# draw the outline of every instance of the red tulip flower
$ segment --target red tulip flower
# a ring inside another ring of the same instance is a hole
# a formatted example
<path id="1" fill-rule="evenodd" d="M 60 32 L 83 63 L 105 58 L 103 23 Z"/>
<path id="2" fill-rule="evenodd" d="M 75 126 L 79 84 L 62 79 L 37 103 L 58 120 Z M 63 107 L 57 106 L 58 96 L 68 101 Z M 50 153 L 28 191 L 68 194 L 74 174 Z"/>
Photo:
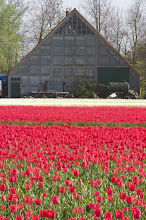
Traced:
<path id="1" fill-rule="evenodd" d="M 59 187 L 59 191 L 62 195 L 63 194 L 66 192 L 66 187 Z"/>
<path id="2" fill-rule="evenodd" d="M 32 217 L 33 213 L 33 210 L 27 210 L 29 211 L 25 211 L 25 215 L 31 217 Z"/>
<path id="3" fill-rule="evenodd" d="M 111 202 L 113 202 L 114 198 L 114 196 L 108 196 L 108 200 Z"/>
<path id="4" fill-rule="evenodd" d="M 1 211 L 5 211 L 6 210 L 6 206 L 2 205 L 1 206 Z"/>
<path id="5" fill-rule="evenodd" d="M 17 203 L 17 207 L 20 211 L 21 210 L 24 208 L 24 204 L 20 203 Z"/>
<path id="6" fill-rule="evenodd" d="M 3 201 L 6 201 L 6 196 L 4 195 L 2 195 L 1 198 Z"/>
<path id="7" fill-rule="evenodd" d="M 98 203 L 101 203 L 103 199 L 103 197 L 101 196 L 97 196 L 96 199 Z"/>
<path id="8" fill-rule="evenodd" d="M 73 183 L 69 180 L 65 180 L 66 187 L 67 186 L 73 186 Z"/>
<path id="9" fill-rule="evenodd" d="M 38 185 L 40 188 L 43 187 L 43 182 L 39 182 Z"/>
<path id="10" fill-rule="evenodd" d="M 70 192 L 73 193 L 75 192 L 76 188 L 75 186 L 71 186 L 70 188 Z"/>
<path id="11" fill-rule="evenodd" d="M 42 194 L 42 198 L 47 198 L 47 193 L 42 193 L 41 196 Z"/>
<path id="12" fill-rule="evenodd" d="M 119 210 L 117 211 L 115 211 L 116 217 L 116 218 L 121 219 L 123 218 L 124 212 Z"/>
<path id="13" fill-rule="evenodd" d="M 6 189 L 6 185 L 4 184 L 0 184 L 0 191 L 4 192 Z"/>
<path id="14" fill-rule="evenodd" d="M 107 187 L 107 191 L 108 195 L 113 195 L 113 189 L 111 187 Z"/>
<path id="15" fill-rule="evenodd" d="M 14 213 L 18 212 L 17 211 L 17 206 L 16 205 L 12 205 L 9 207 L 11 212 Z"/>
<path id="16" fill-rule="evenodd" d="M 40 215 L 33 215 L 32 218 L 32 220 L 39 220 L 40 219 Z"/>
<path id="17" fill-rule="evenodd" d="M 132 204 L 134 201 L 134 196 L 128 196 L 126 197 L 126 201 L 128 204 Z"/>
<path id="18" fill-rule="evenodd" d="M 94 192 L 95 196 L 99 196 L 100 195 L 100 191 L 96 191 Z"/>
<path id="19" fill-rule="evenodd" d="M 134 207 L 133 209 L 132 207 L 132 212 L 135 219 L 140 219 L 141 217 L 141 213 L 138 207 Z"/>
<path id="20" fill-rule="evenodd" d="M 93 215 L 92 218 L 94 220 L 100 220 L 98 219 L 100 218 L 95 215 Z"/>
<path id="21" fill-rule="evenodd" d="M 74 176 L 79 176 L 79 170 L 74 170 Z"/>
<path id="22" fill-rule="evenodd" d="M 24 218 L 24 216 L 20 215 L 16 215 L 16 220 L 23 220 Z"/>
<path id="23" fill-rule="evenodd" d="M 25 184 L 25 188 L 26 190 L 30 190 L 32 186 L 31 184 Z"/>
<path id="24" fill-rule="evenodd" d="M 106 212 L 104 213 L 105 217 L 106 218 L 107 218 L 111 219 L 113 214 L 112 212 Z"/>
<path id="25" fill-rule="evenodd" d="M 127 194 L 125 193 L 119 193 L 120 200 L 121 199 L 123 200 L 126 199 Z"/>
<path id="26" fill-rule="evenodd" d="M 84 212 L 84 209 L 81 207 L 77 207 L 79 208 L 73 209 L 73 213 L 75 214 L 79 214 L 80 212 L 80 214 Z"/>
<path id="27" fill-rule="evenodd" d="M 101 217 L 102 215 L 102 208 L 96 208 L 94 211 L 94 212 L 97 217 Z"/>
<path id="28" fill-rule="evenodd" d="M 42 204 L 42 200 L 38 198 L 38 200 L 37 198 L 35 202 L 36 204 L 36 205 L 40 206 Z"/>
<path id="29" fill-rule="evenodd" d="M 59 204 L 60 200 L 59 202 L 59 197 L 57 196 L 52 196 L 53 205 L 54 204 Z"/>

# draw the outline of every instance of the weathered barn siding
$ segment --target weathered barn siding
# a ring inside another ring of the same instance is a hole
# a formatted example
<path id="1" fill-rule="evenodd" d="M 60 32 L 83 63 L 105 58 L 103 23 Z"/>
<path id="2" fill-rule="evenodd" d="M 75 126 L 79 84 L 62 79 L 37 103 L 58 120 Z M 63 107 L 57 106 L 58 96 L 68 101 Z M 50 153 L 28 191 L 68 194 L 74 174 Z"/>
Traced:
<path id="1" fill-rule="evenodd" d="M 130 88 L 136 90 L 134 91 L 139 92 L 139 85 L 140 77 L 138 74 L 103 38 L 75 9 L 42 41 L 29 55 L 27 55 L 24 59 L 9 75 L 9 80 L 8 92 L 9 97 L 18 97 L 29 94 L 31 92 L 48 90 L 65 91 L 72 92 L 74 78 L 77 76 L 84 76 L 93 82 L 100 82 L 101 74 L 101 68 L 105 79 L 103 80 L 107 83 L 110 81 L 123 81 L 129 79 Z M 119 75 L 122 74 L 128 74 L 125 78 Z M 112 73 L 112 69 L 117 70 L 117 73 Z M 108 68 L 110 74 L 106 73 Z M 13 91 L 15 86 L 16 84 L 16 91 Z M 126 73 L 122 72 L 126 69 Z M 118 74 L 115 77 L 114 74 Z"/>

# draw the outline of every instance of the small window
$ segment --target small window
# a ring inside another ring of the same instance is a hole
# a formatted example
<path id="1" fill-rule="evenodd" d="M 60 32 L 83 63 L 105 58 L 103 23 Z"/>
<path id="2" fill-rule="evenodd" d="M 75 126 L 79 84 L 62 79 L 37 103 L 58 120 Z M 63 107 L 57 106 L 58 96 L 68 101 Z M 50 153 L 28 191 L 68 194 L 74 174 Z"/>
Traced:
<path id="1" fill-rule="evenodd" d="M 94 35 L 93 31 L 79 18 L 75 15 L 77 14 L 73 14 L 73 15 L 69 20 L 65 22 L 63 26 L 58 29 L 55 33 L 57 35 L 63 35 L 61 34 L 67 35 L 71 35 L 75 34 L 82 35 Z"/>
<path id="2" fill-rule="evenodd" d="M 18 82 L 17 81 L 19 82 L 20 81 L 20 77 L 12 77 L 11 80 L 12 81 Z"/>

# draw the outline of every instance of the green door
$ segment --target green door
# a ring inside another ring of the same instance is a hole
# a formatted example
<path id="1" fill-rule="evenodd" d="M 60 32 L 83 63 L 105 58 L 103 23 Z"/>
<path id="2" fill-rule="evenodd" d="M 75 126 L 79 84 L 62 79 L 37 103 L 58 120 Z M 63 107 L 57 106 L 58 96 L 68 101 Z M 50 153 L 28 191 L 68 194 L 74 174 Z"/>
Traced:
<path id="1" fill-rule="evenodd" d="M 11 82 L 11 97 L 14 98 L 20 98 L 20 82 Z"/>
<path id="2" fill-rule="evenodd" d="M 109 84 L 109 82 L 129 82 L 129 68 L 127 67 L 99 67 L 98 70 L 98 83 L 105 84 Z"/>

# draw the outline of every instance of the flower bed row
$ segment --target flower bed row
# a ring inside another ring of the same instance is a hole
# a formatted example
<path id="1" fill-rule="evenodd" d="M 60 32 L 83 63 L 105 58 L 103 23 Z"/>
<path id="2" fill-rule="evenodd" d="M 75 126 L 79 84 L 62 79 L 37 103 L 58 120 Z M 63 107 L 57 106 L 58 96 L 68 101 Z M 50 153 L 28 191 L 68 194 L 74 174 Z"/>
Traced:
<path id="1" fill-rule="evenodd" d="M 113 122 L 136 123 L 146 123 L 146 108 L 142 107 L 55 107 L 27 106 L 1 106 L 0 109 L 0 120 L 1 122 L 8 121 L 20 121 L 24 122 L 28 121 L 45 122 L 51 121 L 58 122 L 102 122 L 108 123 Z"/>
<path id="2" fill-rule="evenodd" d="M 94 127 L 90 126 L 82 127 L 77 127 L 65 125 L 61 126 L 36 126 L 0 125 L 0 193 L 1 197 L 0 214 L 0 219 L 41 219 L 76 220 L 105 219 L 103 220 L 116 219 L 130 220 L 133 219 L 144 219 L 146 204 L 145 200 L 146 191 L 145 187 L 146 181 L 146 171 L 145 164 L 146 154 L 145 150 L 146 142 L 146 128 L 138 127 L 129 128 L 117 127 Z"/>

